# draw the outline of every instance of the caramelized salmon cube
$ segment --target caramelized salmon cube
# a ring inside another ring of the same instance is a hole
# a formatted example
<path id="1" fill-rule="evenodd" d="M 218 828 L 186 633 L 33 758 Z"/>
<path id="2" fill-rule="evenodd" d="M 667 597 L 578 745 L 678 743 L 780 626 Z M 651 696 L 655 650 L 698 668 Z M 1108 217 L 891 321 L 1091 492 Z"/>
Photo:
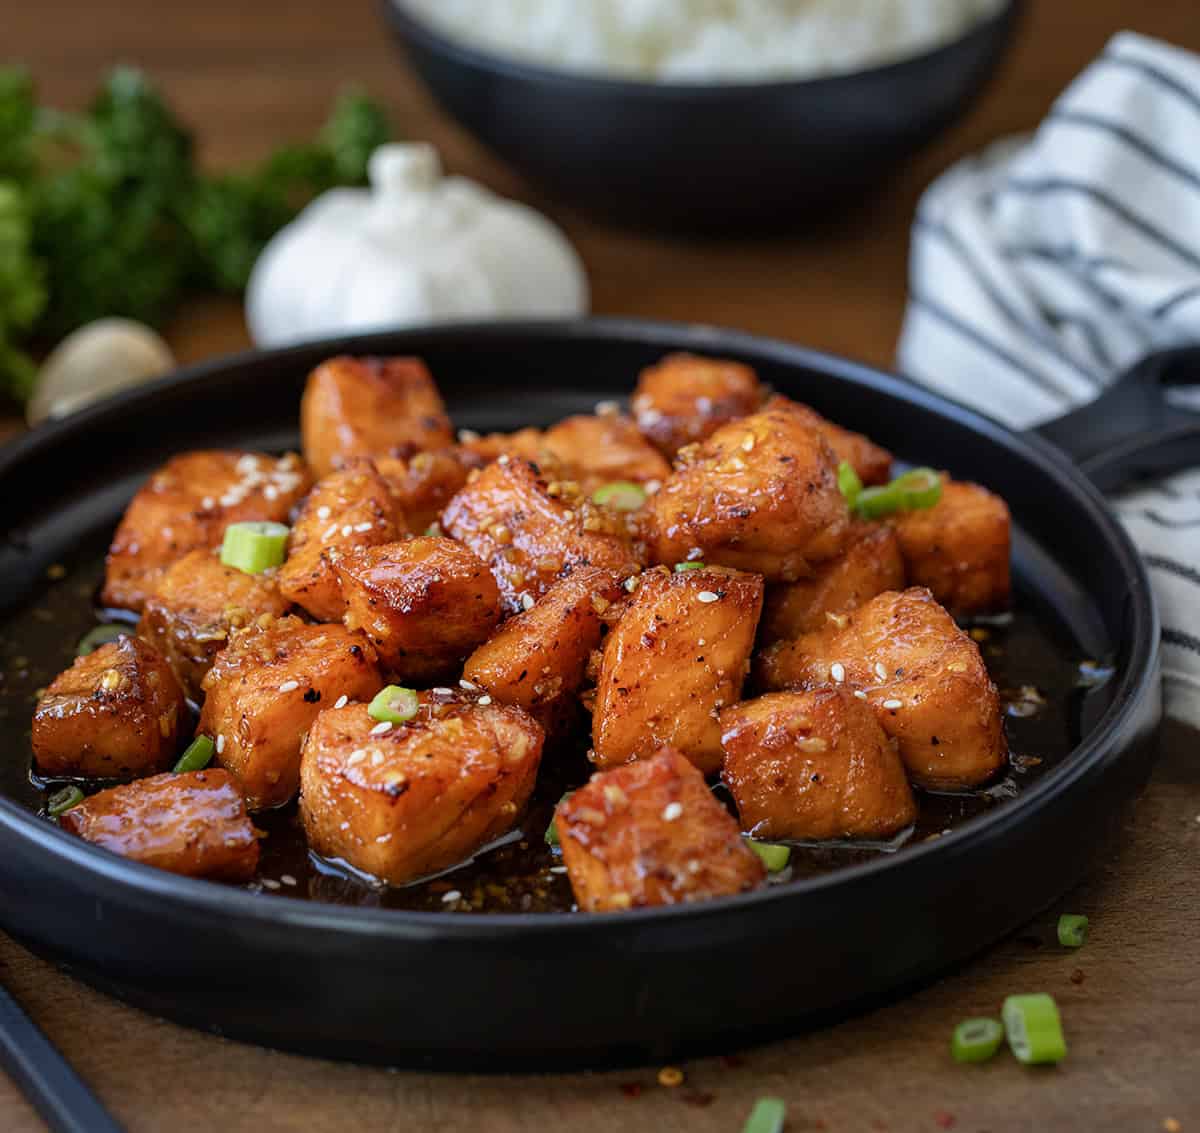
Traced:
<path id="1" fill-rule="evenodd" d="M 441 397 L 426 366 L 420 359 L 409 357 L 386 358 L 338 356 L 323 363 L 310 373 L 301 402 L 301 425 L 304 456 L 318 477 L 327 475 L 351 457 L 378 455 L 396 450 L 398 456 L 453 444 L 453 432 Z"/>
<path id="2" fill-rule="evenodd" d="M 598 912 L 699 901 L 754 889 L 765 880 L 765 866 L 741 838 L 736 822 L 710 791 L 702 774 L 680 753 L 666 747 L 649 758 L 595 774 L 586 785 L 558 804 L 555 822 L 569 879 L 580 910 Z"/>
<path id="3" fill-rule="evenodd" d="M 451 498 L 465 485 L 472 470 L 487 463 L 463 446 L 419 452 L 408 459 L 392 456 L 376 457 L 376 464 L 379 472 L 387 484 L 400 510 L 406 518 L 409 530 L 415 533 L 429 533 L 428 529 L 439 520 L 442 511 Z"/>
<path id="4" fill-rule="evenodd" d="M 461 447 L 480 461 L 482 465 L 490 464 L 502 455 L 540 465 L 545 456 L 542 442 L 543 432 L 536 428 L 528 427 L 510 433 L 496 432 L 481 435 L 464 430 L 459 435 Z"/>
<path id="5" fill-rule="evenodd" d="M 895 533 L 888 526 L 854 523 L 846 548 L 841 555 L 819 566 L 812 577 L 789 583 L 777 583 L 767 586 L 759 639 L 767 644 L 817 630 L 880 593 L 903 588 L 905 584 L 905 571 Z"/>
<path id="6" fill-rule="evenodd" d="M 757 576 L 716 567 L 679 572 L 658 568 L 641 575 L 631 603 L 605 641 L 593 717 L 593 760 L 602 768 L 649 756 L 664 745 L 672 745 L 707 774 L 719 769 L 722 756 L 718 712 L 737 702 L 746 676 L 762 601 L 763 583 Z"/>
<path id="7" fill-rule="evenodd" d="M 337 569 L 345 604 L 344 622 L 348 629 L 362 631 L 370 638 L 386 671 L 400 680 L 426 681 L 457 672 L 463 660 L 488 638 L 500 619 L 500 592 L 486 565 L 469 549 L 451 539 L 423 536 L 366 549 L 338 560 Z"/>
<path id="8" fill-rule="evenodd" d="M 726 423 L 752 414 L 760 407 L 766 393 L 752 368 L 734 361 L 703 357 L 686 353 L 670 354 L 641 372 L 631 403 L 638 429 L 661 451 L 671 458 L 682 447 L 704 440 Z"/>
<path id="9" fill-rule="evenodd" d="M 37 771 L 51 777 L 124 778 L 149 774 L 171 766 L 179 745 L 180 730 L 187 721 L 187 707 L 182 688 L 166 659 L 153 647 L 135 636 L 122 636 L 79 658 L 53 681 L 39 700 L 32 720 L 32 745 Z"/>
<path id="10" fill-rule="evenodd" d="M 827 419 L 808 406 L 777 395 L 769 400 L 766 407 L 786 406 L 801 414 L 826 440 L 833 452 L 837 461 L 849 463 L 865 485 L 885 484 L 889 480 L 893 458 L 891 453 L 877 445 L 864 435 L 844 428 Z"/>
<path id="11" fill-rule="evenodd" d="M 108 606 L 138 611 L 166 567 L 193 550 L 220 546 L 228 524 L 256 520 L 285 522 L 293 505 L 305 494 L 311 482 L 306 468 L 293 453 L 280 458 L 250 452 L 215 450 L 188 452 L 175 457 L 154 474 L 135 495 L 121 521 L 108 552 L 102 600 Z"/>
<path id="12" fill-rule="evenodd" d="M 320 621 L 341 620 L 345 605 L 333 560 L 348 550 L 394 542 L 405 531 L 404 518 L 388 486 L 369 458 L 351 458 L 347 466 L 321 479 L 306 498 L 289 536 L 287 558 L 279 570 L 279 588 L 283 595 Z"/>
<path id="13" fill-rule="evenodd" d="M 652 561 L 669 564 L 694 559 L 760 573 L 769 581 L 793 581 L 811 574 L 815 566 L 840 554 L 849 532 L 849 512 L 837 482 L 837 462 L 831 448 L 802 412 L 777 399 L 768 409 L 721 427 L 693 452 L 685 449 L 677 460 L 675 471 L 645 505 L 643 527 Z"/>
<path id="14" fill-rule="evenodd" d="M 500 589 L 504 610 L 511 614 L 530 607 L 559 577 L 579 567 L 594 566 L 626 576 L 640 569 L 630 542 L 613 527 L 605 529 L 606 517 L 590 505 L 570 506 L 554 494 L 529 462 L 503 456 L 477 474 L 448 504 L 440 521 L 443 532 L 466 545 L 488 564 Z"/>
<path id="15" fill-rule="evenodd" d="M 660 483 L 671 474 L 671 466 L 659 451 L 645 439 L 631 419 L 617 414 L 572 416 L 545 432 L 542 437 L 542 448 L 557 465 L 556 475 L 579 483 L 584 494 L 588 496 L 606 484 L 614 482 Z"/>
<path id="16" fill-rule="evenodd" d="M 362 704 L 324 710 L 317 718 L 304 744 L 300 811 L 311 849 L 326 857 L 341 861 L 392 884 L 402 884 L 445 869 L 464 860 L 514 826 L 534 786 L 544 740 L 539 725 L 521 710 L 438 691 L 421 694 L 418 715 L 403 724 L 378 723 Z"/>
<path id="17" fill-rule="evenodd" d="M 248 882 L 256 874 L 259 858 L 258 840 L 237 782 L 227 771 L 214 768 L 181 774 L 162 774 L 99 792 L 63 814 L 59 821 L 62 828 L 90 843 L 144 864 L 185 876 L 231 882 Z"/>
<path id="18" fill-rule="evenodd" d="M 353 700 L 369 700 L 382 685 L 374 649 L 362 634 L 351 633 L 339 625 L 312 625 L 288 616 L 263 627 L 254 626 L 239 632 L 217 657 L 202 685 L 206 695 L 198 730 L 214 739 L 217 761 L 237 778 L 252 810 L 285 805 L 298 790 L 301 741 L 320 711 L 343 696 Z"/>
<path id="19" fill-rule="evenodd" d="M 917 809 L 902 762 L 892 741 L 885 735 L 870 705 L 839 686 L 807 691 L 773 693 L 726 709 L 721 713 L 722 742 L 725 753 L 722 776 L 736 803 L 744 831 L 763 839 L 821 840 L 840 838 L 887 838 L 915 822 Z"/>
<path id="20" fill-rule="evenodd" d="M 216 550 L 193 550 L 165 570 L 146 600 L 137 634 L 153 645 L 171 665 L 188 697 L 199 700 L 202 681 L 218 652 L 224 648 L 231 633 L 255 622 L 283 616 L 290 605 L 280 592 L 275 570 L 253 575 L 222 564 Z"/>
<path id="21" fill-rule="evenodd" d="M 977 647 L 925 588 L 913 588 L 900 592 L 884 592 L 847 615 L 844 627 L 833 624 L 790 642 L 778 642 L 762 655 L 759 674 L 768 689 L 809 688 L 832 682 L 863 693 L 885 732 L 896 741 L 911 780 L 929 789 L 973 788 L 987 781 L 1006 763 L 1007 750 L 998 694 Z"/>
<path id="22" fill-rule="evenodd" d="M 1006 608 L 1010 597 L 1011 516 L 1003 499 L 974 483 L 955 481 L 943 476 L 942 496 L 932 508 L 906 512 L 892 519 L 907 571 L 909 585 L 926 586 L 940 603 L 958 614 L 981 613 Z"/>
<path id="23" fill-rule="evenodd" d="M 512 617 L 468 657 L 462 677 L 490 694 L 495 700 L 524 709 L 541 723 L 548 737 L 561 736 L 574 721 L 578 710 L 577 694 L 583 686 L 589 657 L 600 641 L 605 615 L 624 594 L 618 576 L 598 568 L 582 567 L 554 583 L 543 597 L 529 610 Z"/>

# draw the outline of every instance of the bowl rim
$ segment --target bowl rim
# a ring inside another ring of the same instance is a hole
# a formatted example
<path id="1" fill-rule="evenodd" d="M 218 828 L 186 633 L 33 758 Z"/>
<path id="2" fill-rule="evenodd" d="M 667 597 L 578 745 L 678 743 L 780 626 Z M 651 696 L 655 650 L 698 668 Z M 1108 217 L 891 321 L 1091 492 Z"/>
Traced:
<path id="1" fill-rule="evenodd" d="M 895 76 L 919 69 L 934 60 L 948 55 L 970 41 L 1010 36 L 1027 0 L 1006 0 L 999 11 L 978 21 L 961 34 L 914 54 L 874 66 L 805 78 L 776 78 L 758 82 L 745 80 L 708 82 L 642 79 L 599 72 L 562 69 L 513 55 L 500 54 L 469 44 L 441 31 L 409 10 L 405 0 L 379 0 L 385 19 L 399 37 L 473 69 L 495 73 L 505 78 L 530 83 L 572 86 L 591 93 L 653 98 L 693 100 L 748 95 L 759 92 L 772 95 L 804 90 L 834 93 L 838 86 L 867 78 Z"/>
<path id="2" fill-rule="evenodd" d="M 28 454 L 60 445 L 99 420 L 117 418 L 139 405 L 191 385 L 196 391 L 239 370 L 349 352 L 378 354 L 467 338 L 501 345 L 506 341 L 543 341 L 579 345 L 598 340 L 675 349 L 723 350 L 795 369 L 813 370 L 900 399 L 936 416 L 953 419 L 1002 445 L 1055 481 L 1106 541 L 1125 571 L 1129 663 L 1116 676 L 1110 705 L 1063 761 L 1009 804 L 970 818 L 944 835 L 826 873 L 693 904 L 585 914 L 520 912 L 460 913 L 348 905 L 309 900 L 269 899 L 267 894 L 170 873 L 119 856 L 78 839 L 13 800 L 0 795 L 0 828 L 96 882 L 127 888 L 146 898 L 197 914 L 248 919 L 262 925 L 378 937 L 392 935 L 472 939 L 669 926 L 680 918 L 723 917 L 772 901 L 795 900 L 835 887 L 869 883 L 888 871 L 922 866 L 934 855 L 947 858 L 970 851 L 973 844 L 1007 837 L 1080 781 L 1101 771 L 1132 727 L 1160 676 L 1159 616 L 1147 570 L 1130 537 L 1108 507 L 1102 494 L 1061 450 L 1034 433 L 1018 433 L 976 411 L 873 366 L 778 339 L 710 325 L 630 318 L 588 318 L 459 323 L 401 328 L 321 340 L 269 350 L 246 350 L 182 367 L 154 381 L 119 392 L 72 415 L 45 422 L 0 448 L 0 481 Z"/>

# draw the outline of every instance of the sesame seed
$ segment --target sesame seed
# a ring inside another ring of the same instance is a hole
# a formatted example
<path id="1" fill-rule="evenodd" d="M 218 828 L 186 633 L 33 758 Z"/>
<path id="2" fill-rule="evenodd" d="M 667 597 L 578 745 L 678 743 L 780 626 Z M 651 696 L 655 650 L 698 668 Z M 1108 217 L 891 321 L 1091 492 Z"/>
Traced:
<path id="1" fill-rule="evenodd" d="M 262 881 L 262 885 L 266 888 L 273 891 L 281 888 L 280 883 L 276 880 L 264 878 Z"/>
<path id="2" fill-rule="evenodd" d="M 498 462 L 501 466 L 505 466 L 509 463 L 510 457 L 506 454 L 501 454 L 498 458 Z"/>
<path id="3" fill-rule="evenodd" d="M 864 700 L 868 699 L 867 695 L 864 691 L 860 690 L 855 690 L 853 695 L 857 698 Z"/>
<path id="4" fill-rule="evenodd" d="M 335 523 L 331 525 L 323 532 L 321 537 L 322 541 L 327 541 L 338 531 L 338 525 Z"/>
<path id="5" fill-rule="evenodd" d="M 480 435 L 477 431 L 469 429 L 459 429 L 458 436 L 459 443 L 465 444 L 475 442 L 481 439 Z"/>
<path id="6" fill-rule="evenodd" d="M 697 645 L 702 647 L 706 645 L 706 639 L 701 638 L 697 640 Z"/>
<path id="7" fill-rule="evenodd" d="M 901 708 L 904 705 L 902 701 L 895 699 L 890 699 L 883 702 L 882 707 L 888 710 L 893 710 Z"/>
<path id="8" fill-rule="evenodd" d="M 627 592 L 632 593 L 638 586 L 638 576 L 630 576 L 623 584 L 624 588 Z"/>
<path id="9" fill-rule="evenodd" d="M 442 899 L 443 903 L 452 903 L 462 899 L 462 893 L 457 890 L 450 890 L 443 895 Z"/>
<path id="10" fill-rule="evenodd" d="M 682 804 L 677 801 L 674 801 L 666 805 L 662 812 L 662 820 L 669 822 L 673 822 L 682 816 L 683 812 Z"/>
<path id="11" fill-rule="evenodd" d="M 653 408 L 648 408 L 639 411 L 637 415 L 639 424 L 647 427 L 655 425 L 659 423 L 663 420 L 663 415 L 661 411 Z"/>
<path id="12" fill-rule="evenodd" d="M 888 675 L 886 667 L 882 663 L 877 662 L 874 667 L 874 672 L 880 680 L 886 680 Z"/>
<path id="13" fill-rule="evenodd" d="M 620 407 L 618 402 L 614 400 L 605 400 L 597 403 L 594 408 L 594 412 L 599 416 L 616 416 L 620 411 Z"/>
<path id="14" fill-rule="evenodd" d="M 331 514 L 331 507 L 323 505 L 316 510 L 316 517 L 321 520 L 328 520 Z"/>
<path id="15" fill-rule="evenodd" d="M 532 595 L 528 593 L 524 593 L 521 597 L 521 602 L 522 606 L 525 611 L 531 610 L 535 604 L 535 601 Z"/>
<path id="16" fill-rule="evenodd" d="M 354 526 L 354 531 L 360 533 L 369 531 L 373 526 L 373 522 L 363 522 Z"/>
<path id="17" fill-rule="evenodd" d="M 370 762 L 372 766 L 380 766 L 384 760 L 383 752 L 376 750 L 371 753 Z"/>
<path id="18" fill-rule="evenodd" d="M 370 734 L 375 735 L 381 735 L 386 733 L 392 729 L 392 722 L 388 721 L 382 721 L 370 730 Z"/>
<path id="19" fill-rule="evenodd" d="M 662 485 L 661 481 L 657 479 L 652 479 L 645 482 L 644 489 L 649 496 L 657 493 L 661 489 Z"/>
<path id="20" fill-rule="evenodd" d="M 490 705 L 492 702 L 492 698 L 488 695 L 484 695 L 479 698 L 477 702 L 478 705 L 483 706 Z"/>
<path id="21" fill-rule="evenodd" d="M 755 439 L 753 434 L 748 434 L 743 440 L 741 445 L 742 451 L 749 453 L 755 448 Z"/>
<path id="22" fill-rule="evenodd" d="M 839 662 L 835 662 L 830 668 L 830 675 L 833 680 L 838 683 L 844 682 L 845 678 L 845 669 L 843 664 Z"/>
<path id="23" fill-rule="evenodd" d="M 223 753 L 225 746 L 225 736 L 222 734 L 218 734 L 215 747 L 217 753 L 219 754 Z"/>
<path id="24" fill-rule="evenodd" d="M 702 591 L 697 596 L 699 601 L 706 604 L 715 602 L 719 600 L 719 595 L 711 591 Z"/>
<path id="25" fill-rule="evenodd" d="M 268 484 L 264 489 L 264 495 L 267 500 L 275 500 L 280 492 L 277 486 L 273 484 Z"/>
<path id="26" fill-rule="evenodd" d="M 439 696 L 453 696 L 454 694 L 452 689 L 445 687 L 436 687 L 430 690 L 431 692 Z"/>
<path id="27" fill-rule="evenodd" d="M 387 833 L 379 836 L 374 840 L 379 844 L 385 844 L 391 840 L 393 835 L 390 831 Z"/>
<path id="28" fill-rule="evenodd" d="M 354 530 L 353 526 L 349 524 L 346 524 L 341 527 L 341 534 L 345 537 L 350 536 Z"/>
<path id="29" fill-rule="evenodd" d="M 207 510 L 212 510 L 215 506 L 215 502 L 214 498 L 210 496 L 207 496 L 202 499 L 201 504 L 202 509 Z"/>
<path id="30" fill-rule="evenodd" d="M 567 867 L 563 866 L 554 866 L 549 868 L 549 872 L 556 874 L 564 874 L 568 872 Z"/>
<path id="31" fill-rule="evenodd" d="M 459 684 L 462 689 L 469 691 L 476 691 L 479 687 L 472 682 L 466 679 L 460 679 Z"/>
<path id="32" fill-rule="evenodd" d="M 667 1088 L 674 1088 L 679 1086 L 684 1080 L 684 1074 L 682 1070 L 676 1067 L 670 1066 L 666 1066 L 658 1071 L 657 1079 L 660 1085 Z"/>
<path id="33" fill-rule="evenodd" d="M 293 886 L 297 886 L 297 880 L 292 874 L 282 874 L 279 879 L 284 885 Z"/>
<path id="34" fill-rule="evenodd" d="M 299 688 L 299 682 L 295 680 L 289 680 L 280 685 L 278 691 L 281 693 L 287 693 L 295 690 Z"/>
<path id="35" fill-rule="evenodd" d="M 354 766 L 364 761 L 367 754 L 365 750 L 361 749 L 357 749 L 348 756 L 346 762 L 346 766 Z"/>
<path id="36" fill-rule="evenodd" d="M 335 710 L 345 707 L 347 705 L 349 697 L 344 694 L 338 698 L 334 705 Z"/>

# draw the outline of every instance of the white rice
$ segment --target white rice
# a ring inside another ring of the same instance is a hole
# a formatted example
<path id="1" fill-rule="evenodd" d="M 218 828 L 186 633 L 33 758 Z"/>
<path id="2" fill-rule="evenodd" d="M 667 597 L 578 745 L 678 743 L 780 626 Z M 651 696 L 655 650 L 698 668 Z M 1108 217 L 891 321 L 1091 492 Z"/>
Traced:
<path id="1" fill-rule="evenodd" d="M 1003 9 L 1007 0 L 392 0 L 440 30 L 476 47 L 560 69 L 671 82 L 749 82 L 811 77 L 860 70 L 916 55 L 961 37 L 977 23 Z"/>

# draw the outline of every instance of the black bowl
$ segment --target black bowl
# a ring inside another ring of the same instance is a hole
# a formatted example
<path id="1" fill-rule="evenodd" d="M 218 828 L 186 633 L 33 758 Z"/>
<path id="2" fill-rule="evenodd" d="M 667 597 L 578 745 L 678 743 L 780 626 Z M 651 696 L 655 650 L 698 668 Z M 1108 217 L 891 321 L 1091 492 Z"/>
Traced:
<path id="1" fill-rule="evenodd" d="M 592 211 L 641 225 L 680 229 L 720 230 L 806 220 L 815 208 L 842 201 L 874 185 L 961 113 L 989 76 L 1010 39 L 1021 6 L 1018 0 L 956 41 L 905 61 L 848 74 L 810 80 L 725 84 L 654 83 L 586 76 L 487 54 L 439 34 L 389 0 L 381 0 L 386 19 L 434 95 L 451 114 L 502 157 L 553 192 Z"/>

